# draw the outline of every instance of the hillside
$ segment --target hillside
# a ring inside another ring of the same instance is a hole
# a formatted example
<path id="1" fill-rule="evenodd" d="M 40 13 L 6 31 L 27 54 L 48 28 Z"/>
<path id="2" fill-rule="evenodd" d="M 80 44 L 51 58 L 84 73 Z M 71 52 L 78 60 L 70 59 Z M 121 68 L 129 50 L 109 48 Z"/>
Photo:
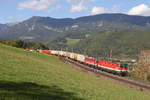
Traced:
<path id="1" fill-rule="evenodd" d="M 130 99 L 137 100 L 149 100 L 150 98 L 150 97 L 149 93 L 146 93 L 138 91 L 113 83 L 109 81 L 98 78 L 94 75 L 79 71 L 79 70 L 67 65 L 61 61 L 56 57 L 55 57 L 48 55 L 31 52 L 27 52 L 21 49 L 14 48 L 3 45 L 0 44 L 0 98 L 4 100 L 5 99 L 10 100 L 51 100 L 49 99 L 56 100 L 101 100 L 99 99 L 105 100 L 103 99 L 112 100 L 132 100 Z"/>
<path id="2" fill-rule="evenodd" d="M 51 42 L 49 45 L 53 48 L 59 49 L 64 48 L 68 48 L 66 49 L 72 51 L 80 53 L 85 54 L 85 53 L 91 56 L 100 57 L 105 57 L 107 58 L 111 56 L 113 57 L 116 58 L 116 57 L 123 58 L 136 58 L 137 56 L 140 52 L 142 50 L 150 49 L 150 32 L 147 32 L 135 30 L 136 31 L 128 30 L 113 30 L 109 31 L 105 31 L 96 33 L 92 35 L 88 34 L 82 39 L 78 38 L 69 38 L 66 36 L 59 37 L 52 41 Z M 110 54 L 111 52 L 111 55 Z"/>
<path id="3" fill-rule="evenodd" d="M 22 40 L 0 40 L 0 43 L 3 44 L 14 47 L 19 48 L 20 48 L 28 50 L 30 49 L 35 50 L 40 49 L 44 50 L 48 50 L 49 48 L 43 44 L 41 43 L 40 43 L 26 42 Z"/>
<path id="4" fill-rule="evenodd" d="M 123 57 L 121 58 L 133 57 L 133 58 L 137 57 L 140 52 L 140 51 L 150 49 L 150 33 L 148 32 L 141 31 L 137 31 L 119 30 L 116 30 L 112 31 L 107 31 L 100 33 L 94 35 L 87 38 L 79 43 L 78 43 L 74 46 L 75 50 L 79 50 L 80 48 L 80 51 L 84 51 L 86 48 L 86 53 L 90 54 L 88 55 L 93 55 L 93 56 L 97 55 L 105 57 L 113 56 L 114 57 Z M 111 56 L 110 54 L 111 52 Z"/>
<path id="5" fill-rule="evenodd" d="M 28 19 L 21 22 L 16 23 L 13 25 L 8 25 L 10 26 L 4 29 L 0 32 L 0 38 L 5 39 L 20 39 L 28 41 L 41 42 L 45 43 L 52 39 L 56 36 L 63 34 L 66 34 L 72 37 L 72 35 L 79 36 L 83 37 L 85 35 L 82 35 L 88 33 L 90 34 L 106 30 L 119 29 L 137 30 L 150 31 L 149 26 L 150 28 L 150 17 L 136 16 L 127 15 L 123 14 L 98 14 L 100 15 L 87 16 L 76 18 L 75 19 L 69 18 L 56 19 L 56 18 L 47 17 L 33 16 L 33 17 Z"/>

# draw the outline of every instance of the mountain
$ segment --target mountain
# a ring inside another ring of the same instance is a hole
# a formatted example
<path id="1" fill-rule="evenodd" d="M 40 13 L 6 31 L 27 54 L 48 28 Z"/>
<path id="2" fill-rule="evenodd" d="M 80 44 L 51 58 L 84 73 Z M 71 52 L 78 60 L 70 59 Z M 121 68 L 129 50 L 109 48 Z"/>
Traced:
<path id="1" fill-rule="evenodd" d="M 7 26 L 13 26 L 20 23 L 21 22 L 14 22 L 10 23 L 6 23 Z"/>
<path id="2" fill-rule="evenodd" d="M 59 19 L 55 19 L 48 17 L 41 17 L 35 16 L 29 19 L 19 23 L 12 26 L 0 33 L 0 38 L 11 39 L 19 39 L 33 41 L 41 42 L 45 41 L 44 42 L 48 40 L 53 36 L 57 34 L 62 32 L 63 27 L 68 26 L 66 25 L 70 25 L 70 19 L 61 19 L 63 20 Z M 60 21 L 60 25 L 59 23 Z M 65 24 L 66 23 L 68 24 Z"/>
<path id="3" fill-rule="evenodd" d="M 69 39 L 70 38 L 76 38 L 78 39 L 87 36 L 87 33 L 90 34 L 106 30 L 120 29 L 137 30 L 150 31 L 150 17 L 136 16 L 127 15 L 123 14 L 100 14 L 98 15 L 88 16 L 76 18 L 77 19 L 65 18 L 59 19 L 48 17 L 33 16 L 33 17 L 24 21 L 11 26 L 11 25 L 0 33 L 0 38 L 11 39 L 20 39 L 28 41 L 41 42 L 47 42 L 53 39 L 57 36 L 64 35 L 62 36 L 67 35 Z"/>
<path id="4" fill-rule="evenodd" d="M 0 24 L 0 32 L 8 28 L 9 27 L 5 24 Z"/>
<path id="5" fill-rule="evenodd" d="M 114 22 L 114 21 L 119 23 L 123 22 L 124 23 L 129 23 L 135 25 L 145 25 L 150 22 L 150 17 L 138 16 L 131 15 L 119 14 L 101 14 L 97 15 L 89 16 L 77 18 L 78 21 L 87 22 L 94 22 L 95 20 L 95 22 L 103 20 L 101 21 L 105 21 Z"/>

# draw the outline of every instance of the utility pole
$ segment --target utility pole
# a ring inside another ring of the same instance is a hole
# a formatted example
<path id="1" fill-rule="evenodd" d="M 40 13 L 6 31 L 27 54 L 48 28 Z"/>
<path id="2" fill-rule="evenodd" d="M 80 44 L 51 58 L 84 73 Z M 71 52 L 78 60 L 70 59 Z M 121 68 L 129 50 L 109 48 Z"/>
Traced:
<path id="1" fill-rule="evenodd" d="M 86 47 L 84 50 L 84 54 L 86 57 Z"/>
<path id="2" fill-rule="evenodd" d="M 110 51 L 110 61 L 112 58 L 112 48 Z"/>
<path id="3" fill-rule="evenodd" d="M 72 54 L 73 52 L 73 47 L 72 49 Z"/>

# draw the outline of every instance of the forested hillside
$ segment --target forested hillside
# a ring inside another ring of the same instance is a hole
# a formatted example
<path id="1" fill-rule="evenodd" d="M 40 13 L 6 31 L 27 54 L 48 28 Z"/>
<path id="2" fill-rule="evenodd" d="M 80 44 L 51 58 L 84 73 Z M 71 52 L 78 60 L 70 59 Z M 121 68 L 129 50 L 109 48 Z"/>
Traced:
<path id="1" fill-rule="evenodd" d="M 71 45 L 68 45 L 68 41 L 67 37 L 60 37 L 53 41 L 52 42 L 50 46 L 52 47 L 50 48 L 62 49 L 60 48 L 65 48 L 68 50 L 80 53 L 87 54 L 93 56 L 97 56 L 108 57 L 112 56 L 113 57 L 120 57 L 124 58 L 129 57 L 133 57 L 133 58 L 137 57 L 137 56 L 141 50 L 150 49 L 150 33 L 148 32 L 141 31 L 135 30 L 137 31 L 123 30 L 110 30 L 112 31 L 107 31 L 99 32 L 95 34 L 91 35 L 86 34 L 84 38 L 80 39 L 72 39 L 72 41 L 76 41 L 75 40 L 77 41 Z"/>

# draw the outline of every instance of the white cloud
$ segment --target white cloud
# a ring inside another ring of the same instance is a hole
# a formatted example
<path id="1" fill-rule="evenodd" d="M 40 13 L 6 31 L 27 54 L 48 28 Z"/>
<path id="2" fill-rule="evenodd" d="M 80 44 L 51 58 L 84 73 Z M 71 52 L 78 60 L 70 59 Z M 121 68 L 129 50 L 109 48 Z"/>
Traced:
<path id="1" fill-rule="evenodd" d="M 103 13 L 107 13 L 109 11 L 103 7 L 95 7 L 97 6 L 93 7 L 93 8 L 91 12 L 92 15 L 101 14 Z"/>
<path id="2" fill-rule="evenodd" d="M 85 1 L 83 0 L 67 0 L 67 2 L 72 3 L 79 3 Z"/>
<path id="3" fill-rule="evenodd" d="M 69 11 L 74 12 L 80 12 L 87 9 L 87 7 L 83 5 L 82 1 L 81 3 L 80 3 L 77 5 L 72 5 L 71 10 Z"/>
<path id="4" fill-rule="evenodd" d="M 92 2 L 97 1 L 95 0 L 89 0 Z"/>
<path id="5" fill-rule="evenodd" d="M 139 5 L 135 7 L 134 7 L 128 11 L 128 14 L 131 15 L 139 15 L 146 16 L 150 16 L 150 9 L 147 5 L 143 4 L 142 4 L 140 5 Z"/>
<path id="6" fill-rule="evenodd" d="M 68 3 L 72 4 L 72 6 L 70 10 L 72 12 L 80 12 L 89 8 L 88 7 L 87 5 L 91 2 L 94 2 L 96 0 L 67 0 Z"/>
<path id="7" fill-rule="evenodd" d="M 106 13 L 119 13 L 120 11 L 120 7 L 118 5 L 114 5 L 113 7 L 109 9 L 107 8 L 94 6 L 91 11 L 91 15 L 101 14 Z"/>
<path id="8" fill-rule="evenodd" d="M 18 5 L 18 10 L 30 9 L 40 11 L 48 11 L 49 10 L 49 6 L 55 3 L 57 0 L 28 0 L 24 2 L 23 2 Z"/>
<path id="9" fill-rule="evenodd" d="M 96 0 L 67 0 L 67 2 L 72 3 L 77 3 L 86 2 L 90 2 L 88 1 L 93 2 Z"/>

